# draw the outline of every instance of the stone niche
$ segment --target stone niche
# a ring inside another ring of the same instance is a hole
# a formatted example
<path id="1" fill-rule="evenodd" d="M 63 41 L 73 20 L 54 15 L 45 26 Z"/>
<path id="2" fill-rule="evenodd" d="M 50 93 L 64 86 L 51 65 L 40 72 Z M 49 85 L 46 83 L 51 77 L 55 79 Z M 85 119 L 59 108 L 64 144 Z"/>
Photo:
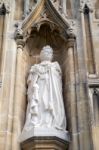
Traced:
<path id="1" fill-rule="evenodd" d="M 25 75 L 26 78 L 28 76 L 28 72 L 30 68 L 33 64 L 36 64 L 40 62 L 39 55 L 41 50 L 43 46 L 50 45 L 53 49 L 54 53 L 54 57 L 53 61 L 58 61 L 61 67 L 62 71 L 63 78 L 62 76 L 63 82 L 63 93 L 65 93 L 65 94 L 63 94 L 65 109 L 66 107 L 66 94 L 65 90 L 66 90 L 65 83 L 66 79 L 66 71 L 67 61 L 66 63 L 67 52 L 66 50 L 67 40 L 62 37 L 59 32 L 58 29 L 51 29 L 49 25 L 45 23 L 46 24 L 41 25 L 40 29 L 38 30 L 34 27 L 32 28 L 29 36 L 26 42 L 26 45 L 23 52 L 24 54 L 22 55 L 26 54 L 25 57 L 27 57 L 27 69 L 25 70 L 28 70 Z M 44 149 L 59 150 L 63 150 L 67 149 L 69 141 L 69 135 L 67 131 L 67 134 L 66 141 L 61 139 L 56 136 L 46 136 L 42 137 L 36 136 L 37 137 L 32 137 L 28 139 L 23 142 L 21 142 L 21 146 L 23 150 L 34 149 Z M 22 123 L 22 129 L 24 124 L 25 123 Z M 66 111 L 67 113 L 67 110 Z"/>

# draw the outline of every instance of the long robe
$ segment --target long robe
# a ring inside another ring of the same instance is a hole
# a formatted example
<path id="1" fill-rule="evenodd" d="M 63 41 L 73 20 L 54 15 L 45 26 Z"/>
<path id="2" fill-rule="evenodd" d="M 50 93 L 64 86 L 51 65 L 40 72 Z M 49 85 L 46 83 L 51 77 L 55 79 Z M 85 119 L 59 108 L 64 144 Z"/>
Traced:
<path id="1" fill-rule="evenodd" d="M 39 64 L 37 64 L 31 67 L 29 75 L 27 82 L 28 86 L 28 93 L 27 91 L 28 98 L 28 102 L 26 118 L 26 122 L 24 128 L 25 130 L 29 130 L 34 127 L 41 127 L 54 128 L 60 130 L 66 130 L 66 119 L 63 101 L 62 90 L 62 81 L 61 76 L 62 78 L 61 71 L 59 64 L 56 62 L 52 62 L 44 61 Z"/>

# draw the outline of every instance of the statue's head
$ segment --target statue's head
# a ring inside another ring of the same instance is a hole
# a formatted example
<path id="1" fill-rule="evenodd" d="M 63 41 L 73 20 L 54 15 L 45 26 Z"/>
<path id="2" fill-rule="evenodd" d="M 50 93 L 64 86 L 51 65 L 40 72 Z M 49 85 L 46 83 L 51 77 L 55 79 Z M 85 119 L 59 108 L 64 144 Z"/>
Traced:
<path id="1" fill-rule="evenodd" d="M 46 46 L 44 46 L 41 51 L 40 56 L 41 61 L 52 61 L 53 57 L 53 49 L 48 45 Z"/>

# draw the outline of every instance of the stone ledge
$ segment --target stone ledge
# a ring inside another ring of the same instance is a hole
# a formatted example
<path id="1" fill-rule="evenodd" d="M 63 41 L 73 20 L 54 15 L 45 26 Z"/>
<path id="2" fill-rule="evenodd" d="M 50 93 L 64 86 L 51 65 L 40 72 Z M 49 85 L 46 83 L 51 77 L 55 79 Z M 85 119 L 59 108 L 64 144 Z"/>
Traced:
<path id="1" fill-rule="evenodd" d="M 47 137 L 45 138 L 50 137 L 56 137 L 65 141 L 70 141 L 69 134 L 69 132 L 68 131 L 64 131 L 51 128 L 44 128 L 37 127 L 33 128 L 31 130 L 27 131 L 25 131 L 24 129 L 19 137 L 19 142 L 21 143 L 33 137 Z"/>
<path id="2" fill-rule="evenodd" d="M 55 136 L 51 137 L 33 137 L 27 140 L 22 143 L 21 142 L 21 146 L 22 150 L 67 150 L 69 142 L 68 142 L 57 137 L 53 137 Z"/>

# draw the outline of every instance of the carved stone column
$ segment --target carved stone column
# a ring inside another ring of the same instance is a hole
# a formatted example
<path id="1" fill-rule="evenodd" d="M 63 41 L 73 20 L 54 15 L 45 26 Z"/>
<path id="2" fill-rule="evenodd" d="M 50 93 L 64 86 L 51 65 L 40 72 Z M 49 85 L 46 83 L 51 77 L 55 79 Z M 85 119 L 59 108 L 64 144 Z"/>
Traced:
<path id="1" fill-rule="evenodd" d="M 82 60 L 83 55 L 82 57 L 81 55 L 79 59 L 78 57 L 78 53 L 74 43 L 76 42 L 72 39 L 69 39 L 67 47 L 68 52 L 67 53 L 68 64 L 67 74 L 67 84 L 66 82 L 67 90 L 67 104 L 69 123 L 69 129 L 71 137 L 70 150 L 72 149 L 75 150 L 81 150 L 86 149 L 84 150 L 89 150 L 93 149 L 92 144 L 90 122 L 90 118 L 88 101 L 87 84 L 85 76 L 85 72 L 83 71 Z"/>
<path id="2" fill-rule="evenodd" d="M 8 34 L 9 27 L 10 23 L 10 17 L 11 13 L 9 13 L 9 5 L 8 1 L 2 0 L 0 0 L 0 84 L 1 82 L 0 89 L 0 141 L 3 141 L 1 142 L 0 143 L 0 149 L 4 150 L 5 149 L 11 149 L 11 139 L 12 117 L 13 98 L 14 86 L 14 64 L 15 66 L 14 61 L 15 55 L 14 50 L 12 42 L 10 46 L 9 41 L 13 41 L 13 39 L 10 39 L 9 35 Z M 6 140 L 6 144 L 5 142 Z"/>
<path id="3" fill-rule="evenodd" d="M 67 15 L 67 11 L 66 4 L 67 3 L 66 0 L 63 0 L 63 12 L 66 16 Z"/>
<path id="4" fill-rule="evenodd" d="M 69 73 L 71 70 L 71 68 L 74 75 L 72 78 L 70 86 L 75 88 L 69 88 L 71 92 L 71 89 L 73 89 L 73 92 L 69 93 L 71 94 L 70 113 L 70 118 L 71 127 L 71 142 L 70 149 L 77 150 L 91 150 L 93 149 L 92 136 L 90 114 L 89 106 L 88 91 L 87 75 L 85 57 L 84 51 L 86 44 L 85 46 L 84 39 L 85 33 L 83 29 L 83 13 L 79 14 L 79 23 L 81 27 L 82 28 L 79 28 L 77 35 L 77 50 L 74 46 L 74 51 L 69 59 L 71 58 L 70 63 L 73 58 L 73 62 L 71 66 L 73 65 L 74 67 L 74 71 L 72 67 L 70 68 L 69 69 Z M 73 96 L 72 93 L 75 93 Z M 83 32 L 83 36 L 82 38 L 82 34 Z M 72 72 L 71 75 L 72 77 Z M 69 85 L 67 86 L 69 87 Z M 82 39 L 83 38 L 83 41 Z M 70 51 L 70 48 L 69 49 Z M 72 83 L 73 82 L 75 83 Z M 75 117 L 72 117 L 73 116 Z"/>
<path id="5" fill-rule="evenodd" d="M 75 45 L 75 39 L 72 37 L 70 37 L 67 42 L 67 53 L 66 58 L 67 60 L 65 66 L 65 75 L 66 81 L 65 85 L 66 93 L 66 105 L 68 121 L 70 134 L 71 138 L 69 148 L 75 150 L 79 150 L 78 146 L 77 148 L 78 143 L 77 130 L 77 117 L 76 119 L 77 113 L 76 98 L 75 87 L 76 89 L 76 80 L 75 75 L 76 77 L 76 73 L 75 64 L 76 66 L 75 57 L 75 53 L 74 49 Z"/>
<path id="6" fill-rule="evenodd" d="M 3 0 L 2 1 L 0 0 L 0 82 L 3 82 L 1 81 L 2 79 L 2 73 L 3 69 L 2 68 L 4 67 L 3 63 L 4 59 L 3 61 L 4 57 L 3 59 L 4 55 L 3 57 L 4 53 L 4 49 L 5 41 L 4 43 L 5 39 L 5 36 L 4 36 L 6 33 L 8 21 L 7 18 L 8 20 L 8 15 L 10 11 L 9 4 L 10 3 L 6 2 Z"/>
<path id="7" fill-rule="evenodd" d="M 21 109 L 22 93 L 22 88 L 21 90 L 22 84 L 22 60 L 23 50 L 25 43 L 21 34 L 19 33 L 21 32 L 17 33 L 16 37 L 17 49 L 16 67 L 16 71 L 15 86 L 14 101 L 14 106 L 13 119 L 14 117 L 13 122 L 13 128 L 12 143 L 12 149 L 20 149 L 20 145 L 18 141 L 18 136 L 20 135 L 21 131 L 21 122 L 20 115 L 22 110 Z"/>

